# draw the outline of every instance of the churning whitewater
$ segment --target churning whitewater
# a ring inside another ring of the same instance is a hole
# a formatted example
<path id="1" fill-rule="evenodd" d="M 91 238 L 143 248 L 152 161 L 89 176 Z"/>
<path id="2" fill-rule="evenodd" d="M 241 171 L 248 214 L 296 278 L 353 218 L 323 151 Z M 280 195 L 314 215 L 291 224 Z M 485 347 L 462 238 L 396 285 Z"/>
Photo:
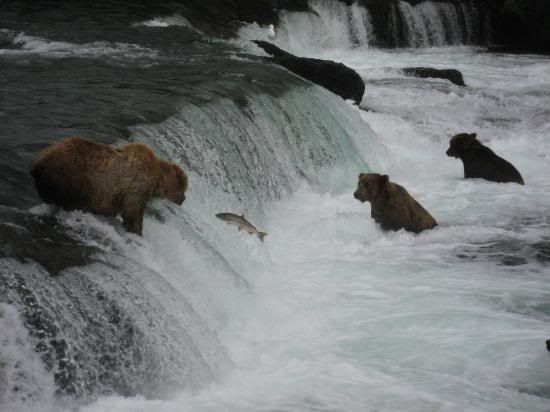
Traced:
<path id="1" fill-rule="evenodd" d="M 190 185 L 182 208 L 157 201 L 145 217 L 143 239 L 127 235 L 112 221 L 80 212 L 52 212 L 42 204 L 32 208 L 28 216 L 2 206 L 2 216 L 13 216 L 7 224 L 24 228 L 24 221 L 49 222 L 71 236 L 92 258 L 87 266 L 66 269 L 42 284 L 43 267 L 28 260 L 1 259 L 2 270 L 15 274 L 11 280 L 35 286 L 36 300 L 64 318 L 55 324 L 65 328 L 69 344 L 86 342 L 82 354 L 92 371 L 75 390 L 86 403 L 57 398 L 54 380 L 31 346 L 24 319 L 12 305 L 0 302 L 0 328 L 14 331 L 0 341 L 0 410 L 13 411 L 184 411 L 547 411 L 550 407 L 550 358 L 543 343 L 550 337 L 550 267 L 550 57 L 494 54 L 467 45 L 480 28 L 460 24 L 457 9 L 441 3 L 398 4 L 409 28 L 409 46 L 436 48 L 374 49 L 372 24 L 368 11 L 360 6 L 312 0 L 310 13 L 283 12 L 274 44 L 297 55 L 335 60 L 354 68 L 366 82 L 366 94 L 359 106 L 258 60 L 266 55 L 249 40 L 268 39 L 269 30 L 254 23 L 243 28 L 230 45 L 241 47 L 210 72 L 202 65 L 201 48 L 192 56 L 172 58 L 167 52 L 119 42 L 74 44 L 12 33 L 9 40 L 20 45 L 0 54 L 0 58 L 46 59 L 48 65 L 60 58 L 100 59 L 104 71 L 129 66 L 143 70 L 159 70 L 156 87 L 171 98 L 180 85 L 169 73 L 169 64 L 195 64 L 171 114 L 159 120 L 149 113 L 131 120 L 129 140 L 144 142 L 188 171 Z M 440 227 L 416 235 L 405 231 L 385 232 L 371 219 L 370 206 L 353 198 L 359 172 L 382 172 L 404 187 L 434 216 Z M 445 155 L 451 135 L 474 131 L 482 142 L 515 165 L 525 180 L 525 186 L 463 178 L 462 163 Z M 407 77 L 402 69 L 417 66 L 459 69 L 468 87 L 457 86 L 445 80 Z M 128 26 L 135 30 L 194 30 L 183 16 L 152 17 Z M 243 214 L 269 235 L 263 242 L 216 219 L 217 213 Z M 121 337 L 129 341 L 128 348 L 102 341 Z M 105 307 L 96 308 L 90 296 L 101 294 Z M 112 323 L 109 306 L 117 307 L 117 323 Z M 99 348 L 106 353 L 99 360 L 94 357 Z M 462 16 L 478 12 L 463 7 Z M 107 375 L 115 364 L 118 376 Z"/>
<path id="2" fill-rule="evenodd" d="M 218 309 L 228 316 L 217 331 L 233 365 L 217 382 L 197 393 L 182 392 L 169 401 L 105 398 L 83 410 L 190 411 L 238 410 L 335 411 L 425 411 L 429 410 L 538 411 L 548 410 L 548 356 L 544 347 L 550 324 L 546 287 L 550 249 L 548 206 L 550 199 L 548 182 L 550 147 L 547 137 L 550 130 L 550 60 L 542 57 L 481 54 L 476 48 L 458 48 L 388 51 L 346 48 L 326 51 L 321 57 L 342 61 L 359 71 L 367 83 L 367 96 L 361 105 L 366 111 L 331 101 L 340 111 L 338 118 L 350 135 L 330 133 L 334 143 L 355 140 L 361 159 L 311 173 L 319 178 L 297 184 L 280 201 L 268 202 L 257 212 L 270 236 L 263 245 L 256 240 L 215 224 L 212 214 L 229 203 L 222 199 L 205 207 L 199 183 L 191 189 L 186 212 L 202 223 L 204 233 L 247 283 Z M 435 216 L 441 227 L 419 235 L 382 232 L 370 218 L 369 208 L 352 199 L 357 173 L 368 170 L 388 173 L 392 179 L 406 186 Z M 526 178 L 527 186 L 463 179 L 460 163 L 445 156 L 450 136 L 461 131 L 477 132 L 483 142 L 516 164 Z M 433 67 L 453 67 L 462 70 L 469 88 L 462 88 L 441 80 L 405 78 L 400 69 L 427 62 Z M 164 229 L 158 228 L 148 241 L 168 246 L 154 248 L 162 257 L 189 253 L 180 242 L 161 241 Z M 152 139 L 183 132 L 173 124 L 147 129 Z M 297 45 L 292 50 L 305 56 L 310 44 Z M 300 135 L 319 141 L 299 123 Z M 266 188 L 258 182 L 250 186 L 261 193 Z M 295 106 L 300 114 L 308 110 Z"/>

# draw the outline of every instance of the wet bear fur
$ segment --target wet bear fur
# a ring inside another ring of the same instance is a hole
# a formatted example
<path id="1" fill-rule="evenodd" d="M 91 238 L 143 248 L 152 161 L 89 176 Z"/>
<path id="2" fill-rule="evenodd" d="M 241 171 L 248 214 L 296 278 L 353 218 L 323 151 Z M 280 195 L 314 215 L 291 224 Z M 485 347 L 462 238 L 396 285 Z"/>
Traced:
<path id="1" fill-rule="evenodd" d="M 159 159 L 149 147 L 141 143 L 131 143 L 118 147 L 103 144 L 79 137 L 69 137 L 51 144 L 38 153 L 32 162 L 31 174 L 34 179 L 36 188 L 41 199 L 47 203 L 57 205 L 69 210 L 81 210 L 98 214 L 112 216 L 121 215 L 125 229 L 141 236 L 142 232 L 144 211 L 149 198 L 162 198 L 167 199 L 179 205 L 185 200 L 185 192 L 188 186 L 188 177 L 178 165 Z"/>
<path id="2" fill-rule="evenodd" d="M 371 216 L 375 221 L 381 225 L 382 229 L 396 231 L 402 229 L 415 233 L 419 233 L 425 230 L 433 228 L 437 226 L 437 222 L 403 187 L 390 181 L 388 176 L 375 173 L 361 173 L 359 177 L 358 187 L 354 194 L 355 198 L 362 202 L 369 201 L 371 205 Z"/>
<path id="3" fill-rule="evenodd" d="M 491 181 L 503 183 L 513 182 L 524 185 L 524 181 L 518 170 L 510 163 L 497 155 L 490 149 L 482 144 L 476 139 L 477 135 L 473 134 L 462 133 L 454 136 L 450 139 L 450 146 L 446 153 L 450 157 L 460 158 L 463 162 L 465 178 L 482 178 Z"/>

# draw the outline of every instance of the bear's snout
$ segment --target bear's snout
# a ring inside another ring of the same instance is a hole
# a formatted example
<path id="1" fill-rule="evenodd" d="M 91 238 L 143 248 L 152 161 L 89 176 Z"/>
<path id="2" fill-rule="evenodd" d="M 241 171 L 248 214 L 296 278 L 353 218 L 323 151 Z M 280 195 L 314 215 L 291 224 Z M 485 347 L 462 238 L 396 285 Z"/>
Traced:
<path id="1" fill-rule="evenodd" d="M 458 154 L 457 156 L 456 152 L 452 146 L 446 151 L 446 155 L 450 157 L 458 157 Z"/>
<path id="2" fill-rule="evenodd" d="M 365 202 L 365 198 L 364 200 L 363 198 L 359 191 L 358 190 L 354 192 L 354 198 L 362 202 L 362 203 Z"/>

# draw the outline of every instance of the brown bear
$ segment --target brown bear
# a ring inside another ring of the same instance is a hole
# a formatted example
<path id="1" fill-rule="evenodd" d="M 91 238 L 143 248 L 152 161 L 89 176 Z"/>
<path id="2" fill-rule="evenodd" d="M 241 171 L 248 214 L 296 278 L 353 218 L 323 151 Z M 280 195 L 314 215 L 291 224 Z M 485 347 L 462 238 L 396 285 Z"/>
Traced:
<path id="1" fill-rule="evenodd" d="M 39 196 L 47 203 L 58 205 L 68 210 L 81 210 L 109 216 L 121 215 L 124 226 L 129 232 L 142 236 L 143 217 L 146 204 L 149 199 L 155 197 L 165 198 L 179 205 L 185 200 L 185 192 L 188 186 L 188 178 L 179 166 L 158 158 L 150 148 L 141 143 L 131 143 L 118 147 L 103 144 L 79 137 L 69 137 L 56 142 L 46 147 L 34 158 L 31 170 Z"/>
<path id="2" fill-rule="evenodd" d="M 400 185 L 390 182 L 388 175 L 381 175 L 377 173 L 360 173 L 359 178 L 358 187 L 353 196 L 362 202 L 369 201 L 371 204 L 371 216 L 375 221 L 381 225 L 382 229 L 396 231 L 402 229 L 416 233 L 436 227 L 437 223 L 433 217 Z"/>
<path id="3" fill-rule="evenodd" d="M 461 133 L 454 136 L 450 139 L 450 146 L 446 153 L 450 157 L 460 158 L 463 163 L 465 178 L 482 178 L 491 181 L 504 183 L 509 182 L 513 182 L 524 185 L 524 181 L 521 175 L 515 167 L 510 163 L 497 155 L 490 149 L 479 142 L 476 138 L 476 134 Z"/>

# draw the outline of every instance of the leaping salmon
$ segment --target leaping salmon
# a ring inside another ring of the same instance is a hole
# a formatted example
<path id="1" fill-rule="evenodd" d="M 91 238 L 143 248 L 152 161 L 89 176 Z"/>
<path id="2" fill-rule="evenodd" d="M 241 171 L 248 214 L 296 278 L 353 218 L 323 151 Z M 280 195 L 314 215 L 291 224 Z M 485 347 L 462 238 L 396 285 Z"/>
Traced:
<path id="1" fill-rule="evenodd" d="M 264 239 L 267 233 L 261 232 L 245 218 L 244 214 L 240 216 L 232 213 L 217 213 L 216 217 L 230 225 L 234 225 L 237 226 L 239 231 L 243 230 L 250 234 L 255 235 L 263 242 Z"/>

